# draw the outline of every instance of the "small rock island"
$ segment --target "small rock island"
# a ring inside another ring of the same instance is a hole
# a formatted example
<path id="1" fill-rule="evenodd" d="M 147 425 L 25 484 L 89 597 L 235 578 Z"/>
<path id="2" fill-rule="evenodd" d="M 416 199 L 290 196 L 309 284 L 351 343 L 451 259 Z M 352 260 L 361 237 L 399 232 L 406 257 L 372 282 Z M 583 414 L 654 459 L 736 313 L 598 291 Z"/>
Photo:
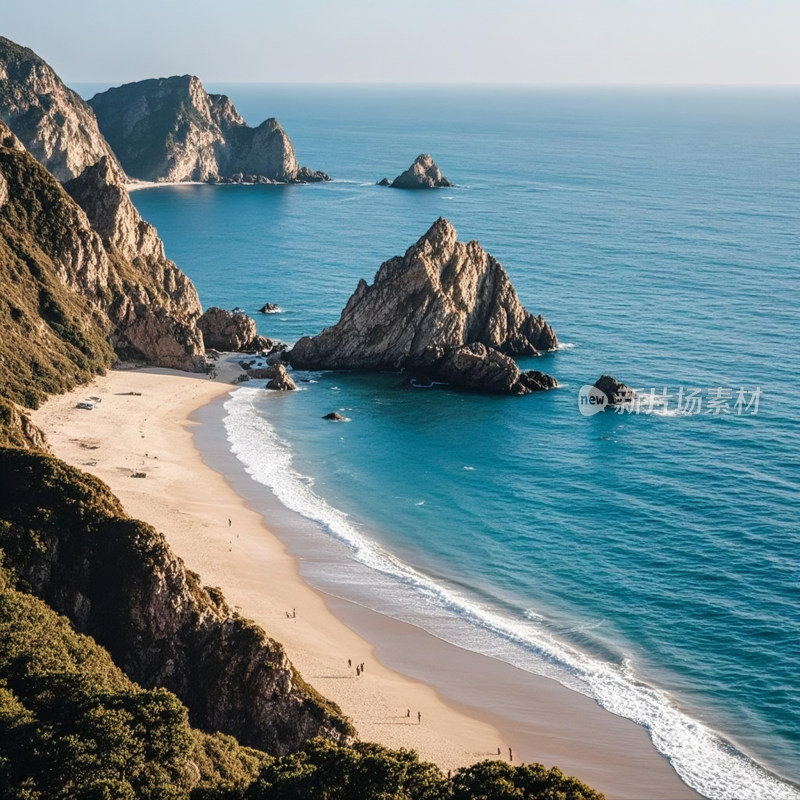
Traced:
<path id="1" fill-rule="evenodd" d="M 383 178 L 377 185 L 395 188 L 414 189 L 428 189 L 449 187 L 453 185 L 441 172 L 429 154 L 420 154 L 409 168 L 391 181 L 387 178 Z"/>

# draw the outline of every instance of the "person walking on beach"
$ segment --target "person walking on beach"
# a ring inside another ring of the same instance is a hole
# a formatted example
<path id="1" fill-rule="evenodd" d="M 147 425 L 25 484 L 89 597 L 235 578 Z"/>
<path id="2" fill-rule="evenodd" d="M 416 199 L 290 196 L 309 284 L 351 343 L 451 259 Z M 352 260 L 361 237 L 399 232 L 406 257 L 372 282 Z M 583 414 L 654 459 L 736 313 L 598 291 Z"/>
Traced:
<path id="1" fill-rule="evenodd" d="M 513 748 L 509 747 L 509 761 L 512 762 L 513 762 L 513 756 L 512 749 Z"/>
<path id="2" fill-rule="evenodd" d="M 357 666 L 356 669 L 356 675 L 358 676 L 362 675 L 361 674 L 360 666 Z"/>
<path id="3" fill-rule="evenodd" d="M 421 712 L 418 712 L 418 725 L 421 725 Z"/>
<path id="4" fill-rule="evenodd" d="M 229 517 L 228 520 L 228 524 L 230 528 L 232 525 L 232 521 Z"/>
<path id="5" fill-rule="evenodd" d="M 352 667 L 352 663 L 351 659 L 348 659 L 348 668 L 350 668 Z"/>
<path id="6" fill-rule="evenodd" d="M 407 718 L 410 718 L 410 709 L 407 709 Z"/>

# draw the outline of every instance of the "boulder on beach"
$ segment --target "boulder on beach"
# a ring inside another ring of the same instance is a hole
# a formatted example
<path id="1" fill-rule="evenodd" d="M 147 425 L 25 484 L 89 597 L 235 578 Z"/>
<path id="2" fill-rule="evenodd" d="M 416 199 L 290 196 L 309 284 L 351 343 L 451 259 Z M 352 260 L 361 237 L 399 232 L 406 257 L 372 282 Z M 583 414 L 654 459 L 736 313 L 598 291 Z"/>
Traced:
<path id="1" fill-rule="evenodd" d="M 347 418 L 337 412 L 330 412 L 321 418 L 325 420 L 336 421 L 347 421 Z"/>

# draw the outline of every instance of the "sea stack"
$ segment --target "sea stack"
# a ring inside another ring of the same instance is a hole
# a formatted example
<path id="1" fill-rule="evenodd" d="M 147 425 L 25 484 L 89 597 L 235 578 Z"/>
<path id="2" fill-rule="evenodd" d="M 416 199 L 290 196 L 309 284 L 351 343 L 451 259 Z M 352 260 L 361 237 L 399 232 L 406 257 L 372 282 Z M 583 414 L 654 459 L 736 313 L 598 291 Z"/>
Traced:
<path id="1" fill-rule="evenodd" d="M 604 393 L 608 399 L 608 405 L 613 406 L 631 403 L 636 397 L 636 393 L 628 386 L 610 375 L 604 374 L 595 382 L 594 387 Z"/>
<path id="2" fill-rule="evenodd" d="M 557 346 L 557 335 L 542 317 L 531 314 L 522 305 L 504 268 L 476 242 L 461 243 L 451 222 L 441 218 L 402 256 L 394 257 L 381 265 L 371 286 L 362 279 L 344 309 L 337 324 L 314 337 L 302 337 L 286 357 L 295 369 L 339 369 L 368 371 L 401 370 L 460 387 L 491 392 L 521 394 L 558 385 L 552 377 L 536 372 L 522 373 L 511 356 L 533 356 Z"/>
<path id="3" fill-rule="evenodd" d="M 96 115 L 101 130 L 131 178 L 149 181 L 190 181 L 267 183 L 272 182 L 293 183 L 329 180 L 327 175 L 299 165 L 291 141 L 276 119 L 269 118 L 256 128 L 249 127 L 226 95 L 207 93 L 197 76 L 184 75 L 129 83 L 95 95 L 89 102 Z"/>
<path id="4" fill-rule="evenodd" d="M 391 183 L 384 177 L 377 185 L 390 186 L 394 188 L 413 189 L 429 189 L 453 186 L 451 182 L 443 175 L 429 154 L 420 154 L 409 168 L 394 179 Z"/>

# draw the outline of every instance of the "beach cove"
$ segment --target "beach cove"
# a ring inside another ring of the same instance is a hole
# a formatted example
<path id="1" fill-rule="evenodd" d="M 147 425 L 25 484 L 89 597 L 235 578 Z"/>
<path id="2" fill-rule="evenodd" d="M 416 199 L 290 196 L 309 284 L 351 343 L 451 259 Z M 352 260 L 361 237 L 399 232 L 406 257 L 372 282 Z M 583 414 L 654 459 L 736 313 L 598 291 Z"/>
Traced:
<path id="1" fill-rule="evenodd" d="M 104 480 L 120 498 L 128 512 L 160 529 L 177 555 L 210 586 L 219 586 L 235 610 L 254 620 L 283 645 L 301 674 L 352 718 L 361 738 L 393 747 L 411 747 L 446 771 L 498 755 L 506 760 L 511 746 L 515 763 L 537 761 L 556 766 L 605 792 L 609 798 L 697 798 L 655 750 L 643 729 L 598 707 L 592 700 L 543 678 L 448 644 L 416 628 L 313 590 L 301 579 L 296 562 L 268 527 L 263 513 L 267 507 L 281 516 L 274 498 L 259 506 L 236 492 L 242 477 L 222 475 L 207 465 L 233 457 L 226 448 L 222 424 L 213 432 L 208 421 L 197 422 L 197 413 L 220 417 L 232 386 L 221 381 L 232 373 L 222 368 L 219 380 L 163 369 L 116 370 L 75 391 L 52 399 L 33 415 L 57 457 Z M 102 398 L 92 412 L 74 408 L 87 394 Z M 203 452 L 195 444 L 198 430 L 206 427 Z M 356 678 L 355 665 L 363 663 L 364 673 Z M 146 473 L 146 479 L 131 478 L 134 472 Z"/>

